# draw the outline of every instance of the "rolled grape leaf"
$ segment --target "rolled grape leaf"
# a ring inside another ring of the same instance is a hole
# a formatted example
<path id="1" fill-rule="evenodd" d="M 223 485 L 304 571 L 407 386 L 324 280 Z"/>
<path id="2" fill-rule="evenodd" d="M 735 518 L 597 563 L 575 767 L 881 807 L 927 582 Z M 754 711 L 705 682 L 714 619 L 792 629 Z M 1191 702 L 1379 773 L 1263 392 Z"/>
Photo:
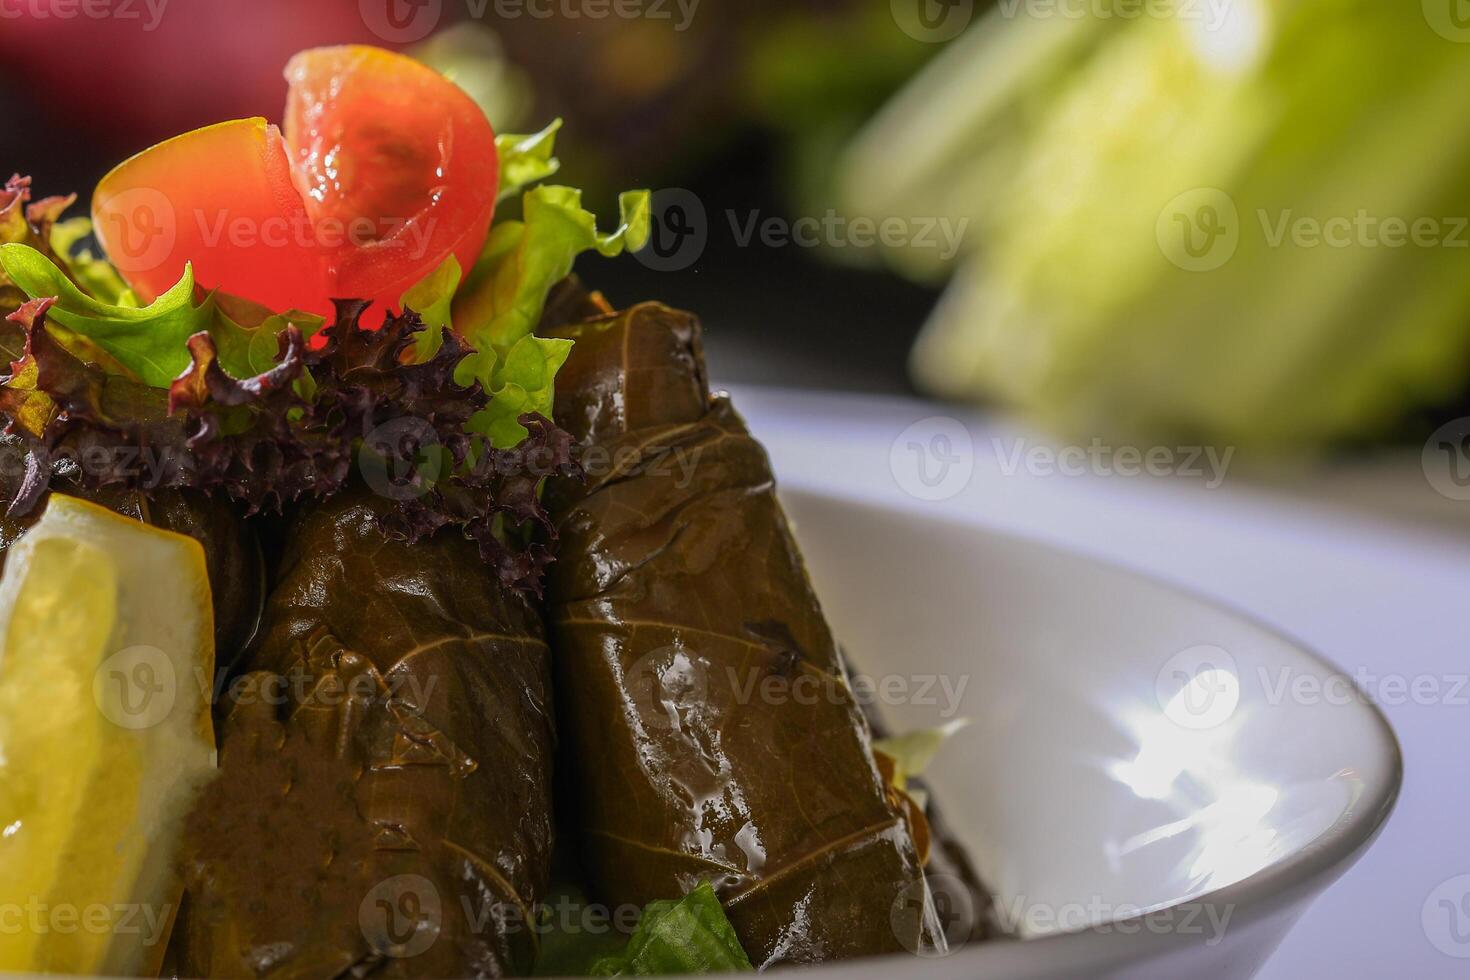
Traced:
<path id="1" fill-rule="evenodd" d="M 218 977 L 417 976 L 495 977 L 528 972 L 535 953 L 530 914 L 547 886 L 552 848 L 551 769 L 554 736 L 547 648 L 540 619 L 520 592 L 502 588 L 472 543 L 454 528 L 414 544 L 385 537 L 380 519 L 396 502 L 354 489 L 304 511 L 289 528 L 260 643 L 248 660 L 253 673 L 230 692 L 219 776 L 197 809 L 186 842 L 187 922 L 174 950 L 185 975 Z"/>
<path id="2" fill-rule="evenodd" d="M 576 342 L 557 382 L 556 419 L 580 443 L 586 482 L 552 481 L 546 499 L 561 534 L 562 550 L 548 577 L 548 598 L 567 781 L 580 795 L 570 808 L 580 825 L 583 861 L 597 897 L 619 906 L 677 898 L 709 881 L 756 968 L 944 946 L 905 817 L 889 800 L 870 748 L 870 737 L 775 491 L 769 460 L 726 398 L 709 398 L 696 320 L 654 303 L 621 313 L 550 331 Z"/>

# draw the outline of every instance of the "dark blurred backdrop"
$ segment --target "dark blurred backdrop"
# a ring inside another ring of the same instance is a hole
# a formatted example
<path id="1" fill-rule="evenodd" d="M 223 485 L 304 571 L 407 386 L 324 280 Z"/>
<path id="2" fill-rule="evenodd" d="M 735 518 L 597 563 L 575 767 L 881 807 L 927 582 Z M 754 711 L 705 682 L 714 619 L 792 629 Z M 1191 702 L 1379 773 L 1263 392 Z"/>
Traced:
<path id="1" fill-rule="evenodd" d="M 740 243 L 734 229 L 757 219 L 824 214 L 826 203 L 804 190 L 822 184 L 825 157 L 934 51 L 895 30 L 885 7 L 860 0 L 755 0 L 698 7 L 685 24 L 671 1 L 669 19 L 496 18 L 496 7 L 444 0 L 426 38 L 404 18 L 435 11 L 434 1 L 414 7 L 397 0 L 160 0 L 114 4 L 112 17 L 91 18 L 48 0 L 0 23 L 0 169 L 33 175 L 38 194 L 77 192 L 81 214 L 97 180 L 124 158 L 175 134 L 226 119 L 259 114 L 278 122 L 287 90 L 280 72 L 292 52 L 320 44 L 358 42 L 433 52 L 441 66 L 513 92 L 490 93 L 482 101 L 505 105 L 492 120 L 500 131 L 537 129 L 556 114 L 567 118 L 560 146 L 565 180 L 586 187 L 594 207 L 607 214 L 618 189 L 678 187 L 693 191 L 705 210 L 699 246 L 663 272 L 627 257 L 598 266 L 596 284 L 619 303 L 654 298 L 698 312 L 705 321 L 714 372 L 723 381 L 889 392 L 907 391 L 906 351 L 938 295 L 885 272 L 836 264 L 807 247 Z M 397 41 L 392 24 L 411 25 Z"/>

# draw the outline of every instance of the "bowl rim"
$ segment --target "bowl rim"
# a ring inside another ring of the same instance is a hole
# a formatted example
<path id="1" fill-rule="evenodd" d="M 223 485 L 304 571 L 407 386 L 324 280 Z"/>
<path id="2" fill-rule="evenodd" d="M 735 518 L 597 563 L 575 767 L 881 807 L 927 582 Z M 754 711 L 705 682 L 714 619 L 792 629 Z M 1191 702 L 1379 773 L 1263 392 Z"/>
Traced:
<path id="1" fill-rule="evenodd" d="M 936 974 L 969 974 L 982 965 L 986 976 L 1029 975 L 1040 968 L 1050 971 L 1148 961 L 1185 947 L 1201 945 L 1199 937 L 1174 930 L 1151 930 L 1147 924 L 1192 908 L 1231 909 L 1230 929 L 1239 931 L 1297 903 L 1317 896 L 1349 870 L 1384 830 L 1403 789 L 1404 763 L 1401 743 L 1383 711 L 1373 702 L 1355 698 L 1351 704 L 1368 713 L 1388 762 L 1379 772 L 1364 774 L 1363 793 L 1350 812 L 1309 843 L 1243 879 L 1180 902 L 1086 928 L 1027 939 L 1004 937 L 965 946 L 945 956 L 929 958 Z M 781 488 L 781 499 L 802 501 L 803 506 L 840 506 L 890 518 L 898 514 L 908 521 L 975 534 L 1048 554 L 1051 558 L 1121 574 L 1188 601 L 1208 606 L 1278 640 L 1329 676 L 1347 676 L 1339 665 L 1289 632 L 1230 602 L 1125 563 L 957 515 L 941 516 L 915 508 L 885 505 L 866 497 L 798 484 Z M 925 972 L 910 954 L 875 957 L 871 962 L 887 969 L 904 962 L 908 972 Z M 863 961 L 849 961 L 845 964 L 826 964 L 807 971 L 810 975 L 861 970 Z M 1125 933 L 1118 926 L 1136 924 L 1137 930 Z"/>

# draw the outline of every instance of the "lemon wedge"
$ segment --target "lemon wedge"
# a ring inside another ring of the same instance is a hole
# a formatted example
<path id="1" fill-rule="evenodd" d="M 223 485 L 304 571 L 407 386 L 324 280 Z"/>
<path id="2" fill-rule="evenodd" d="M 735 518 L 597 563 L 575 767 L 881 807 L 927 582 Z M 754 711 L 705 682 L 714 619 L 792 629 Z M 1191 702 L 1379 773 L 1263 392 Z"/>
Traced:
<path id="1" fill-rule="evenodd" d="M 211 597 L 202 547 L 190 538 L 159 530 L 74 498 L 53 494 L 43 517 L 9 552 L 0 586 L 0 970 L 156 976 L 181 895 L 174 862 L 183 822 L 196 792 L 214 772 L 215 754 L 209 703 L 214 660 Z"/>

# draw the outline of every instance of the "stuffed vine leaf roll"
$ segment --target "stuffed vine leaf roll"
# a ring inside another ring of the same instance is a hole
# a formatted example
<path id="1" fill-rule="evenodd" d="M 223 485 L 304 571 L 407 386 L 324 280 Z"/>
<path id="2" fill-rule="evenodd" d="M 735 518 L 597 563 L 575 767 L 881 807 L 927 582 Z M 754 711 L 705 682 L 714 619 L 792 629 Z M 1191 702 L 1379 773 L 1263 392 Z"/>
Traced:
<path id="1" fill-rule="evenodd" d="M 643 904 L 684 894 L 706 880 L 713 884 L 754 964 L 802 963 L 941 945 L 911 832 L 876 768 L 867 729 L 776 495 L 768 459 L 725 397 L 710 399 L 696 320 L 655 303 L 551 332 L 576 342 L 557 382 L 557 422 L 580 443 L 586 482 L 554 481 L 547 500 L 561 536 L 561 551 L 547 584 L 565 762 L 590 883 L 607 902 Z"/>
<path id="2" fill-rule="evenodd" d="M 305 511 L 288 530 L 277 584 L 269 599 L 261 643 L 248 659 L 253 672 L 231 696 L 218 779 L 195 814 L 185 851 L 189 917 L 178 951 L 184 973 L 211 976 L 501 976 L 527 971 L 535 953 L 527 916 L 546 888 L 552 841 L 550 786 L 553 739 L 548 654 L 539 617 L 521 593 L 502 588 L 472 542 L 452 530 L 414 544 L 387 538 L 379 528 L 390 501 L 353 489 Z M 285 696 L 261 698 L 252 693 L 273 688 Z"/>

